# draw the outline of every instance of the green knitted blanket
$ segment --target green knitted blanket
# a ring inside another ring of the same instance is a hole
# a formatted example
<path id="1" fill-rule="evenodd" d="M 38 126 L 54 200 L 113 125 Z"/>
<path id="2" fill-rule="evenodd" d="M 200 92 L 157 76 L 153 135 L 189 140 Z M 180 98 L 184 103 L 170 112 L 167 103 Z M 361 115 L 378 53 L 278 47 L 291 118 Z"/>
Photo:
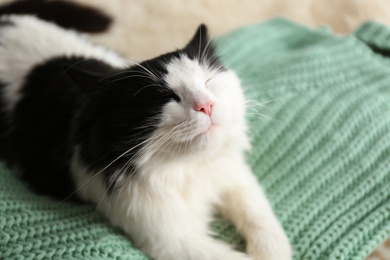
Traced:
<path id="1" fill-rule="evenodd" d="M 265 23 L 244 27 L 217 40 L 217 45 L 225 63 L 240 75 L 248 98 L 261 102 L 267 102 L 264 120 L 253 111 L 249 110 L 250 134 L 254 150 L 247 158 L 266 192 L 293 245 L 296 260 L 316 259 L 364 259 L 390 232 L 390 59 L 380 56 L 367 47 L 367 43 L 380 48 L 390 48 L 390 29 L 376 23 L 367 23 L 351 36 L 335 36 L 325 29 L 310 29 L 282 19 L 275 19 Z M 0 166 L 0 259 L 148 259 L 143 253 L 132 247 L 132 243 L 118 230 L 113 228 L 89 206 L 76 206 L 31 194 L 4 166 Z M 212 224 L 220 238 L 235 244 L 242 249 L 245 243 L 225 221 L 219 220 Z"/>

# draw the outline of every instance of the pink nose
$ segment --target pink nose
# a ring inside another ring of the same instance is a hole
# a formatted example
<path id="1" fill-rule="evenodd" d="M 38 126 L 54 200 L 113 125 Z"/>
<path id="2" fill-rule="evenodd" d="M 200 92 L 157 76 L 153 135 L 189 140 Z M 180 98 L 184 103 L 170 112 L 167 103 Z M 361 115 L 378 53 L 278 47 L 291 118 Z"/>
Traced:
<path id="1" fill-rule="evenodd" d="M 202 112 L 209 116 L 211 116 L 212 112 L 212 108 L 214 104 L 214 102 L 212 101 L 208 101 L 210 102 L 203 103 L 195 106 L 195 111 Z"/>

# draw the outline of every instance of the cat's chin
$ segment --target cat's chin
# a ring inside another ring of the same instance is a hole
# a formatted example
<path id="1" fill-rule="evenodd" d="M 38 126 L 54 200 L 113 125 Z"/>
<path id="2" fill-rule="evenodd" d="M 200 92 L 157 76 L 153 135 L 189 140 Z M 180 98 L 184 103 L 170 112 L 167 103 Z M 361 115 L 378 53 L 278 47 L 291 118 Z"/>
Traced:
<path id="1" fill-rule="evenodd" d="M 193 138 L 195 140 L 205 138 L 209 138 L 213 135 L 214 135 L 217 130 L 218 126 L 217 124 L 211 123 L 206 129 L 202 131 Z"/>
<path id="2" fill-rule="evenodd" d="M 185 140 L 177 140 L 171 143 L 170 147 L 164 151 L 170 153 L 174 153 L 178 156 L 179 154 L 184 157 L 191 156 L 197 156 L 200 154 L 205 155 L 219 147 L 220 147 L 223 142 L 223 131 L 221 131 L 221 125 L 211 124 L 207 128 L 195 134 L 189 138 Z"/>
<path id="3" fill-rule="evenodd" d="M 196 152 L 205 153 L 214 151 L 223 145 L 224 139 L 225 141 L 223 127 L 219 125 L 215 124 L 211 124 L 207 129 L 197 135 L 192 139 L 191 143 L 193 147 Z"/>

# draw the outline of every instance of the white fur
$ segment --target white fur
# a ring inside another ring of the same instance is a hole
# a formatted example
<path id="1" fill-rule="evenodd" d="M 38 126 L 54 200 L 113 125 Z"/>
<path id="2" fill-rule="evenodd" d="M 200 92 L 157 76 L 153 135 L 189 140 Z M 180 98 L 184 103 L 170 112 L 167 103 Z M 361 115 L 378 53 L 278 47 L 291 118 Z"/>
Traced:
<path id="1" fill-rule="evenodd" d="M 113 52 L 107 50 L 99 46 L 95 46 L 88 41 L 86 35 L 82 35 L 73 31 L 59 28 L 55 25 L 38 19 L 32 16 L 9 15 L 11 16 L 1 16 L 0 22 L 11 22 L 13 25 L 2 27 L 0 33 L 0 56 L 3 62 L 0 65 L 0 77 L 5 85 L 3 92 L 5 99 L 7 108 L 10 112 L 16 103 L 20 98 L 20 87 L 22 86 L 25 77 L 32 67 L 47 60 L 57 56 L 78 57 L 93 58 L 101 60 L 115 67 L 123 67 L 127 65 L 126 61 Z"/>
<path id="2" fill-rule="evenodd" d="M 115 195 L 109 196 L 103 181 L 99 175 L 91 180 L 90 174 L 79 164 L 76 156 L 74 162 L 74 172 L 80 188 L 79 192 L 82 197 L 95 203 L 100 211 L 107 216 L 114 225 L 118 226 L 131 236 L 138 247 L 156 259 L 161 260 L 183 259 L 222 260 L 242 260 L 246 259 L 265 260 L 291 260 L 291 249 L 288 241 L 256 179 L 246 164 L 243 153 L 250 146 L 246 134 L 244 99 L 239 80 L 232 71 L 219 72 L 186 57 L 186 55 L 167 64 L 168 74 L 164 81 L 182 98 L 180 102 L 172 101 L 164 107 L 163 118 L 157 130 L 136 159 L 138 167 L 137 173 L 120 187 Z M 239 232 L 247 239 L 247 251 L 249 255 L 235 251 L 229 245 L 210 237 L 209 223 L 217 210 L 234 223 Z M 194 110 L 194 104 L 203 102 L 210 99 L 214 101 L 213 111 L 210 117 L 203 113 Z"/>
<path id="3" fill-rule="evenodd" d="M 214 260 L 286 260 L 291 259 L 291 249 L 287 239 L 256 179 L 246 164 L 243 152 L 250 147 L 246 133 L 244 99 L 239 80 L 232 71 L 217 71 L 183 56 L 167 64 L 168 74 L 164 80 L 181 97 L 181 102 L 172 101 L 164 107 L 162 120 L 157 130 L 148 140 L 144 147 L 136 157 L 137 172 L 132 178 L 128 178 L 110 195 L 100 173 L 90 173 L 79 160 L 79 149 L 75 149 L 72 165 L 73 176 L 78 188 L 78 194 L 83 198 L 96 204 L 98 210 L 104 214 L 112 223 L 125 231 L 139 248 L 157 260 L 191 259 Z M 59 55 L 90 57 L 102 60 L 116 67 L 122 67 L 126 65 L 125 61 L 115 54 L 104 49 L 90 44 L 81 35 L 60 28 L 32 17 L 9 16 L 1 18 L 1 21 L 10 21 L 16 25 L 3 28 L 0 32 L 1 36 L 0 54 L 4 63 L 0 65 L 0 77 L 7 85 L 4 91 L 8 102 L 8 108 L 11 110 L 20 97 L 19 92 L 23 79 L 34 65 Z M 238 252 L 225 243 L 211 237 L 208 225 L 217 210 L 234 223 L 237 229 L 247 240 L 247 254 Z M 211 117 L 194 109 L 195 105 L 211 100 L 214 102 Z M 120 179 L 126 178 L 119 170 L 115 175 Z"/>

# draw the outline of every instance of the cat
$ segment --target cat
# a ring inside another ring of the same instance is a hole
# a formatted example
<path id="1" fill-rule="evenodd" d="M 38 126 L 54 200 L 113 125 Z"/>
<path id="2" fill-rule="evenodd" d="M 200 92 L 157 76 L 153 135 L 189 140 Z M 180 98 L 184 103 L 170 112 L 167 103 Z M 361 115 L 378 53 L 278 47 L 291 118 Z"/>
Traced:
<path id="1" fill-rule="evenodd" d="M 114 225 L 123 230 L 142 251 L 157 260 L 193 259 L 212 260 L 287 260 L 292 258 L 291 246 L 266 197 L 246 162 L 244 152 L 250 149 L 245 118 L 245 99 L 238 76 L 221 63 L 208 36 L 206 25 L 201 25 L 187 45 L 183 48 L 140 63 L 128 61 L 114 52 L 89 42 L 86 36 L 28 15 L 2 15 L 0 19 L 0 155 L 34 191 L 62 200 L 78 200 L 91 203 Z M 247 241 L 246 253 L 237 251 L 226 243 L 210 236 L 209 224 L 216 211 L 232 222 Z"/>

